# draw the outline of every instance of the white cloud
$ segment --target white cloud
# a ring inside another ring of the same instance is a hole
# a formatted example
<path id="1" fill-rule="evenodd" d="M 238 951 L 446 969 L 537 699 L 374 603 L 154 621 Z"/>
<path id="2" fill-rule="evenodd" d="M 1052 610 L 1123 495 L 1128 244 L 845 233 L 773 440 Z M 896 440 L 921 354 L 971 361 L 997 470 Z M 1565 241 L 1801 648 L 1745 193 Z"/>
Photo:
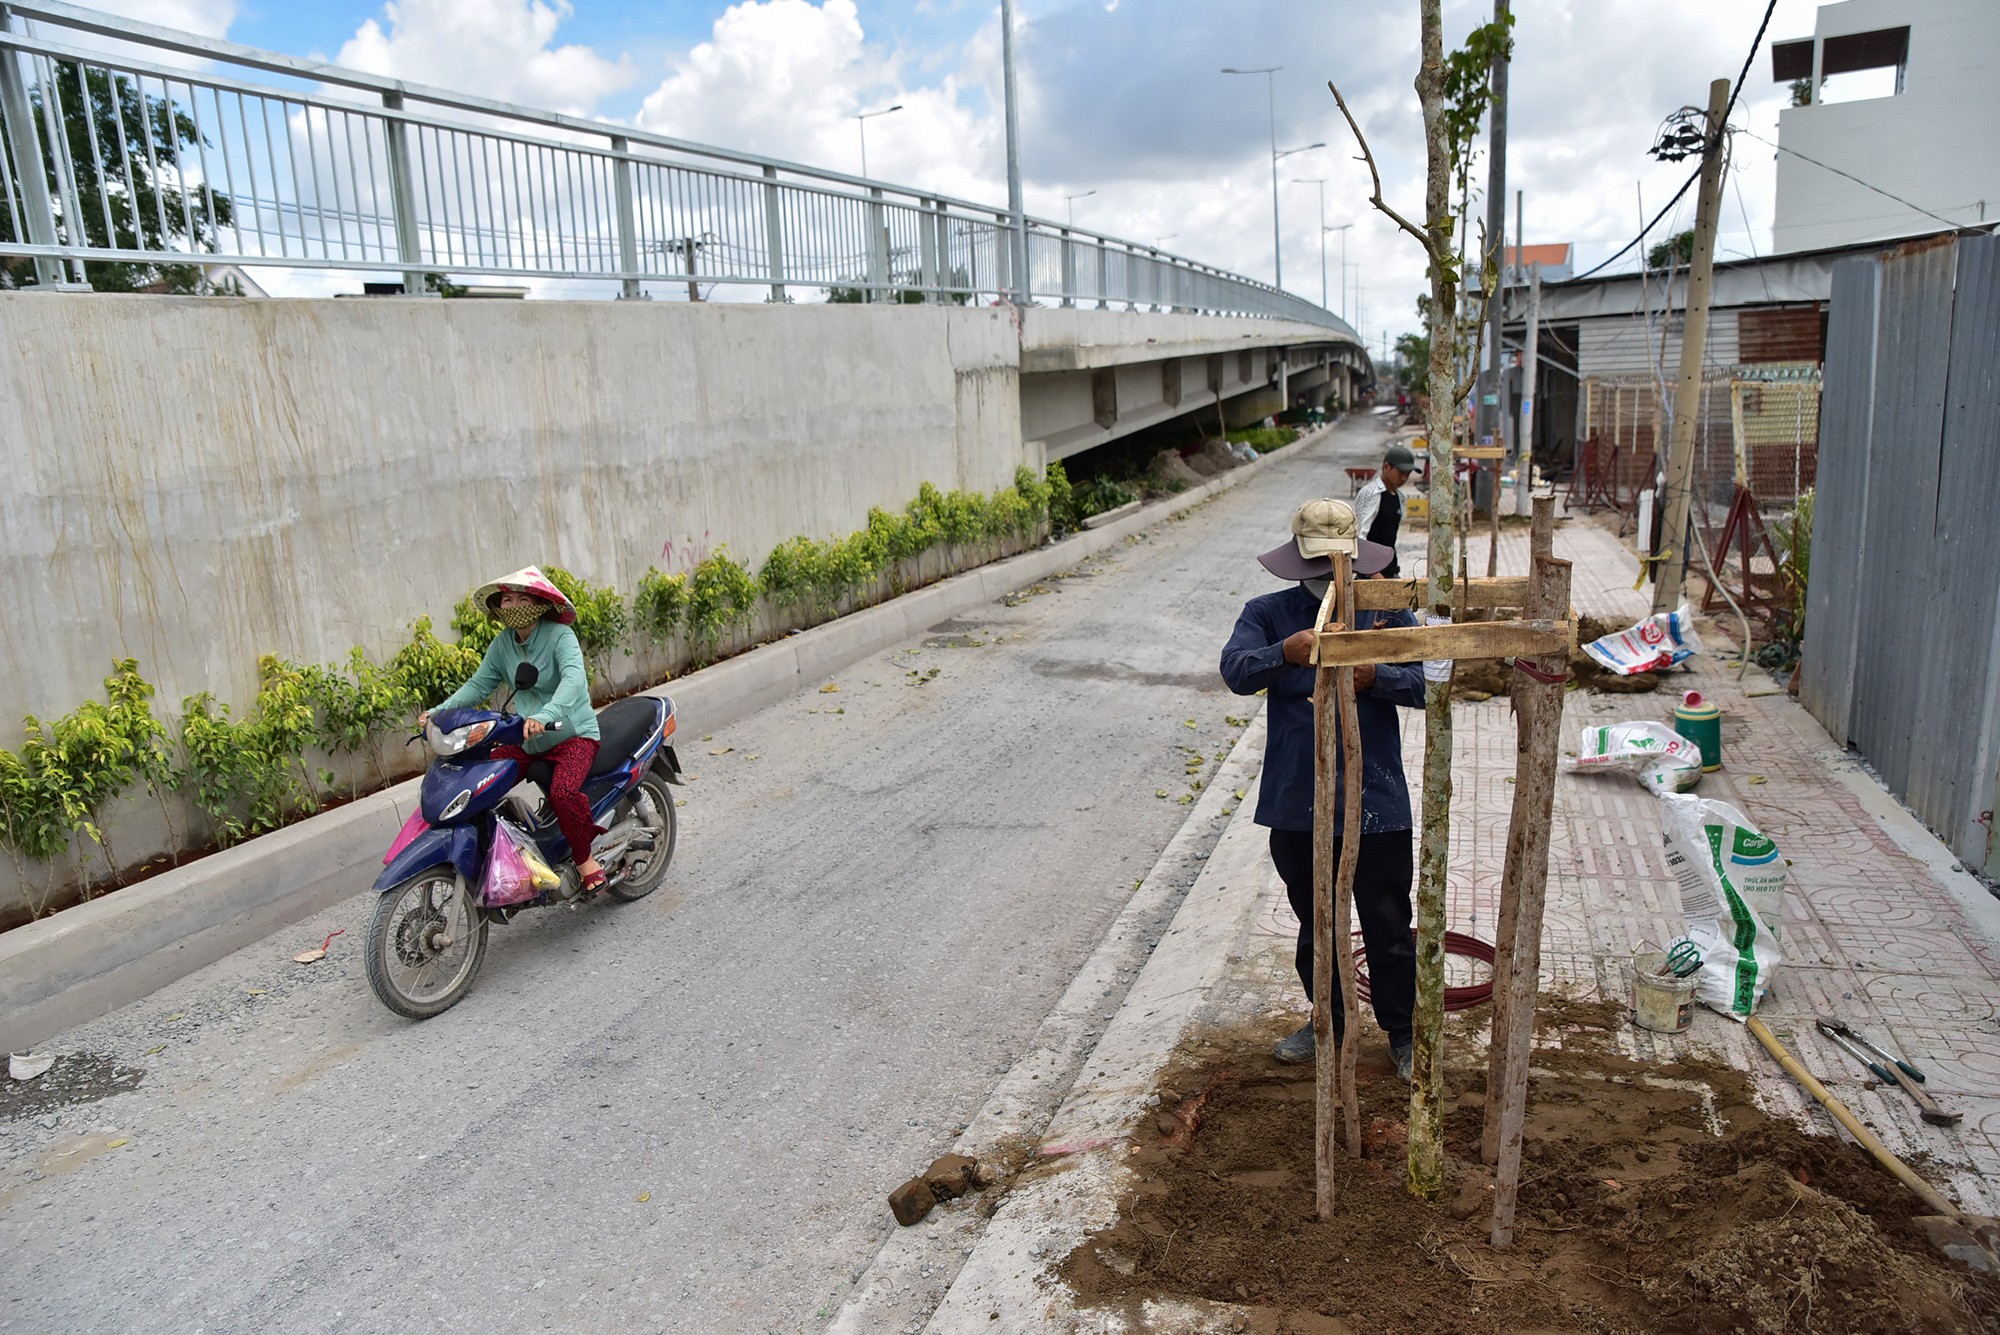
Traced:
<path id="1" fill-rule="evenodd" d="M 375 19 L 366 20 L 334 57 L 336 63 L 371 72 L 534 107 L 581 115 L 590 113 L 604 97 L 629 84 L 635 76 L 629 58 L 607 59 L 583 44 L 552 45 L 557 29 L 573 10 L 566 0 L 398 0 L 383 7 L 388 29 Z"/>
<path id="2" fill-rule="evenodd" d="M 958 76 L 949 73 L 929 87 L 905 81 L 905 58 L 868 43 L 852 0 L 743 0 L 716 19 L 710 40 L 694 46 L 643 103 L 636 123 L 654 132 L 855 174 L 861 171 L 859 113 L 901 104 L 903 110 L 867 121 L 869 175 L 953 194 L 990 192 L 990 179 L 980 170 L 992 153 L 991 128 L 961 104 Z"/>
<path id="3" fill-rule="evenodd" d="M 101 0 L 92 7 L 137 20 L 211 37 L 225 37 L 239 7 L 235 0 Z"/>

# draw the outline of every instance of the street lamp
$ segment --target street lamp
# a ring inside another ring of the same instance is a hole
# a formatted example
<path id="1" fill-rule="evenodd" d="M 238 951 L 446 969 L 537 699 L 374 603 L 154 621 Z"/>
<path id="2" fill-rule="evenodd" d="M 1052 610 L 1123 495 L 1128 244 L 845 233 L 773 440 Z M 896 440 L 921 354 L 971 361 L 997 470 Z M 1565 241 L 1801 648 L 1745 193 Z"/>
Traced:
<path id="1" fill-rule="evenodd" d="M 1318 187 L 1319 209 L 1319 221 L 1322 285 L 1322 309 L 1328 308 L 1327 264 L 1325 234 L 1329 229 L 1324 221 L 1324 186 L 1327 178 L 1294 178 L 1294 183 L 1314 184 Z"/>
<path id="2" fill-rule="evenodd" d="M 1341 265 L 1343 273 L 1343 299 L 1341 313 L 1343 319 L 1347 319 L 1346 280 L 1347 262 L 1345 258 L 1347 238 L 1346 234 L 1354 224 L 1350 223 L 1336 226 L 1328 226 L 1322 223 L 1322 244 L 1327 231 L 1337 231 L 1342 234 L 1341 249 Z"/>
<path id="3" fill-rule="evenodd" d="M 860 134 L 861 166 L 861 176 L 867 178 L 868 172 L 866 154 L 865 121 L 870 118 L 902 110 L 902 103 L 875 111 L 854 115 Z"/>
<path id="4" fill-rule="evenodd" d="M 1272 160 L 1273 227 L 1274 241 L 1274 287 L 1282 288 L 1281 248 L 1278 209 L 1277 145 L 1275 135 L 1275 109 L 1274 74 L 1283 66 L 1248 69 L 1225 67 L 1220 71 L 1227 75 L 1249 75 L 1262 74 L 1267 77 L 1267 101 L 1269 105 Z"/>
<path id="5" fill-rule="evenodd" d="M 1095 195 L 1098 191 L 1094 189 L 1064 196 L 1067 210 L 1067 221 L 1069 226 L 1074 227 L 1074 210 L 1073 205 L 1075 200 Z"/>

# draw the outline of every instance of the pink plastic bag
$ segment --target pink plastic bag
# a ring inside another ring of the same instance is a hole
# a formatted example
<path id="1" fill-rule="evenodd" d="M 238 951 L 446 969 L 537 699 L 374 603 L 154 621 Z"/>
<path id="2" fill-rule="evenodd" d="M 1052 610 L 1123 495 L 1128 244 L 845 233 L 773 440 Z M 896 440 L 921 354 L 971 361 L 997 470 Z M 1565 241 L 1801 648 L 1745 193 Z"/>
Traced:
<path id="1" fill-rule="evenodd" d="M 419 811 L 414 811 L 404 824 L 383 858 L 383 865 L 387 865 L 421 834 L 430 828 Z"/>
<path id="2" fill-rule="evenodd" d="M 503 821 L 498 823 L 481 883 L 479 902 L 486 907 L 496 907 L 522 903 L 534 898 L 537 892 L 534 886 L 532 872 Z"/>

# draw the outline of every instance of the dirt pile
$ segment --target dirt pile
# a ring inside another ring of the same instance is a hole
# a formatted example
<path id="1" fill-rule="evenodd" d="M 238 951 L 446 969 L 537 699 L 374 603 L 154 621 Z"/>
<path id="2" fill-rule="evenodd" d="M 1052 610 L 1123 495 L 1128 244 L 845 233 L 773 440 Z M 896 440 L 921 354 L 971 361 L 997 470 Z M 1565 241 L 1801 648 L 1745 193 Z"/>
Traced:
<path id="1" fill-rule="evenodd" d="M 1314 1213 L 1311 1073 L 1277 1066 L 1268 1056 L 1268 1033 L 1236 1034 L 1201 1065 L 1171 1074 L 1159 1092 L 1167 1111 L 1198 1090 L 1209 1094 L 1193 1134 L 1168 1117 L 1137 1135 L 1139 1181 L 1117 1222 L 1070 1257 L 1064 1275 L 1084 1304 L 1138 1313 L 1149 1297 L 1203 1298 L 1240 1308 L 1238 1329 L 1464 1332 L 1941 1332 L 1996 1328 L 2000 1321 L 2000 1282 L 1943 1259 L 1909 1223 L 1921 1206 L 1855 1148 L 1769 1120 L 1753 1106 L 1742 1073 L 1694 1067 L 1649 1068 L 1575 1047 L 1536 1053 L 1515 1247 L 1498 1253 L 1489 1246 L 1490 1176 L 1477 1162 L 1482 1080 L 1475 1071 L 1452 1071 L 1447 1085 L 1462 1091 L 1446 1122 L 1457 1195 L 1436 1205 L 1415 1201 L 1402 1187 L 1405 1098 L 1380 1053 L 1362 1052 L 1361 1093 L 1368 1158 L 1342 1162 L 1339 1216 L 1323 1223 Z"/>
<path id="2" fill-rule="evenodd" d="M 1154 485 L 1171 487 L 1175 483 L 1181 484 L 1182 488 L 1198 485 L 1206 480 L 1205 475 L 1192 468 L 1177 449 L 1167 449 L 1159 452 L 1148 465 L 1147 480 Z"/>
<path id="3" fill-rule="evenodd" d="M 1588 614 L 1579 614 L 1577 638 L 1579 648 L 1570 655 L 1570 669 L 1576 689 L 1608 694 L 1651 693 L 1659 689 L 1660 677 L 1652 672 L 1623 676 L 1608 671 L 1582 651 L 1581 645 L 1628 628 Z M 1458 661 L 1453 677 L 1453 692 L 1456 697 L 1478 701 L 1509 693 L 1512 669 L 1497 658 Z"/>

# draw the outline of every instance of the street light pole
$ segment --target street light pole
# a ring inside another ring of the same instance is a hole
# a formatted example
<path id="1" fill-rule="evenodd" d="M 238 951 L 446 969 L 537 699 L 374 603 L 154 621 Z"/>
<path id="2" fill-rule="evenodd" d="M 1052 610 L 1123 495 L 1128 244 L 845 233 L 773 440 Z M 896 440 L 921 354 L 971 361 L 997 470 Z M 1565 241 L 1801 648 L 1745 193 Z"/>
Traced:
<path id="1" fill-rule="evenodd" d="M 1225 74 L 1238 75 L 1264 74 L 1267 78 L 1267 100 L 1269 105 L 1272 171 L 1274 257 L 1274 287 L 1282 289 L 1282 268 L 1279 218 L 1278 175 L 1277 169 L 1278 155 L 1275 131 L 1275 103 L 1274 76 L 1283 66 L 1250 69 L 1224 68 L 1221 72 Z"/>
<path id="2" fill-rule="evenodd" d="M 865 123 L 866 119 L 892 113 L 903 109 L 901 103 L 872 112 L 860 113 L 855 116 L 860 134 L 861 168 L 861 176 L 865 179 L 868 175 L 866 152 Z"/>
<path id="3" fill-rule="evenodd" d="M 1028 253 L 1019 147 L 1018 110 L 1013 34 L 1013 0 L 1001 0 L 1003 76 L 1010 226 L 1011 276 L 1012 297 L 1017 305 L 1027 305 L 1032 294 L 1028 273 Z"/>
<path id="4" fill-rule="evenodd" d="M 1295 183 L 1315 184 L 1318 188 L 1319 216 L 1319 234 L 1322 284 L 1322 309 L 1328 308 L 1327 260 L 1325 236 L 1328 229 L 1324 221 L 1324 190 L 1325 178 L 1294 178 Z"/>
<path id="5" fill-rule="evenodd" d="M 1343 277 L 1343 298 L 1341 308 L 1341 317 L 1347 319 L 1348 307 L 1346 297 L 1348 263 L 1346 257 L 1347 233 L 1354 224 L 1349 223 L 1333 227 L 1325 227 L 1324 231 L 1335 231 L 1341 233 L 1341 258 L 1340 265 Z"/>
<path id="6" fill-rule="evenodd" d="M 1074 227 L 1074 211 L 1073 206 L 1076 199 L 1092 196 L 1096 194 L 1097 190 L 1093 189 L 1073 194 L 1068 194 L 1064 196 L 1067 209 L 1067 222 L 1070 227 Z"/>

